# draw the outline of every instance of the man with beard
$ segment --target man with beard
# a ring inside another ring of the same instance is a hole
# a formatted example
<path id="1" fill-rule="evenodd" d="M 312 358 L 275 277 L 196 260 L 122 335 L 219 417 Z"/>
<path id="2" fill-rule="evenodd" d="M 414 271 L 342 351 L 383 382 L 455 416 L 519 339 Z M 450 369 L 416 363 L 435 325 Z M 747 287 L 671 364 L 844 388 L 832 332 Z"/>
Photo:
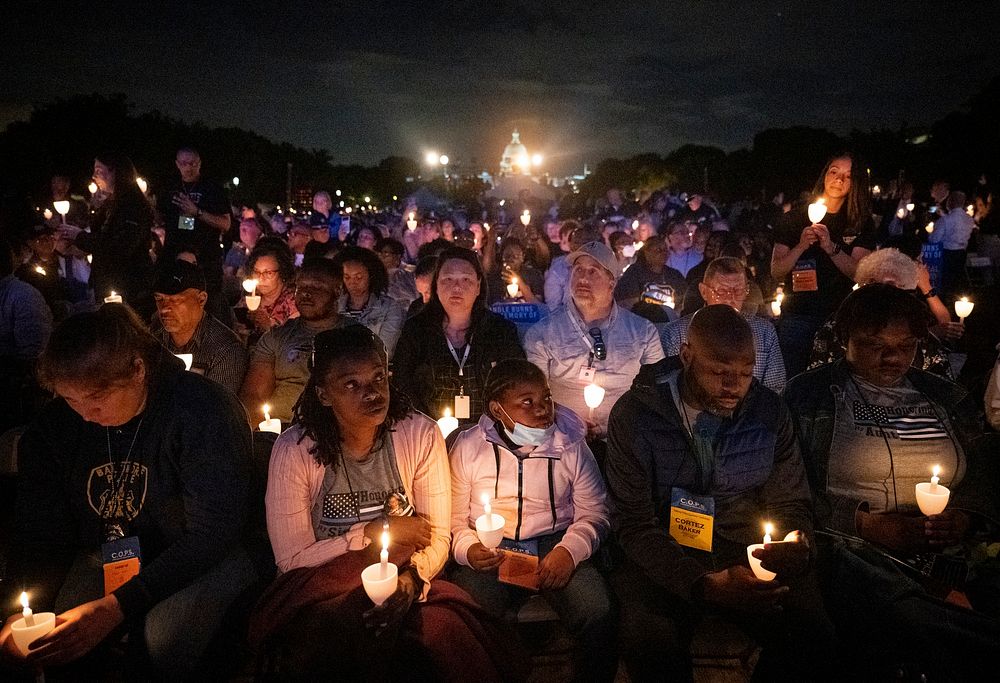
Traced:
<path id="1" fill-rule="evenodd" d="M 731 306 L 710 305 L 695 313 L 679 355 L 642 368 L 631 388 L 614 407 L 609 418 L 606 474 L 612 499 L 613 521 L 625 559 L 611 580 L 622 604 L 621 627 L 625 658 L 632 680 L 692 680 L 689 646 L 695 625 L 706 615 L 716 615 L 738 624 L 764 648 L 754 674 L 762 680 L 818 680 L 832 675 L 833 629 L 825 614 L 810 560 L 813 542 L 809 488 L 789 412 L 777 395 L 754 379 L 754 339 L 749 325 Z M 757 578 L 748 565 L 747 546 L 760 542 L 764 523 L 771 523 L 777 540 L 752 553 L 772 575 L 770 582 Z"/>

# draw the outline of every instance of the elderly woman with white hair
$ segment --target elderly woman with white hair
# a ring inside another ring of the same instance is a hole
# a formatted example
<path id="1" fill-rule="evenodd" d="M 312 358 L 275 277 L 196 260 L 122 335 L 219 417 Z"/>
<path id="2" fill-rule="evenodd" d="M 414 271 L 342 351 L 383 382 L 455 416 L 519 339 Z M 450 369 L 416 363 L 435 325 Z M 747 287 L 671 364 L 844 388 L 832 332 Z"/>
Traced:
<path id="1" fill-rule="evenodd" d="M 855 273 L 855 280 L 859 286 L 875 283 L 889 284 L 908 292 L 925 302 L 928 312 L 930 333 L 920 346 L 913 361 L 913 366 L 954 380 L 946 349 L 942 346 L 942 341 L 960 338 L 965 328 L 961 323 L 952 323 L 948 309 L 940 299 L 935 289 L 931 287 L 929 273 L 924 265 L 895 248 L 883 248 L 869 254 L 858 262 Z M 808 370 L 844 357 L 844 349 L 841 341 L 836 338 L 831 318 L 816 332 Z"/>

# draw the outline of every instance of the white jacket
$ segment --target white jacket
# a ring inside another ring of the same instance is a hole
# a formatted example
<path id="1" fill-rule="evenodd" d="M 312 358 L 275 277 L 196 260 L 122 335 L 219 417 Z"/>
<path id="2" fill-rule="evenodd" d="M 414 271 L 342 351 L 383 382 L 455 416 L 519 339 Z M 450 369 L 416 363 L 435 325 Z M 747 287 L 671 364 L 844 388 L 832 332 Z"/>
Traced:
<path id="1" fill-rule="evenodd" d="M 586 427 L 581 418 L 567 408 L 556 406 L 556 430 L 548 441 L 532 450 L 518 449 L 526 454 L 519 457 L 506 447 L 492 418 L 485 415 L 480 418 L 478 425 L 460 433 L 451 450 L 453 555 L 458 563 L 468 566 L 467 551 L 478 540 L 475 529 L 475 519 L 483 514 L 482 493 L 488 493 L 494 513 L 500 514 L 506 519 L 505 538 L 523 540 L 567 529 L 558 546 L 566 548 L 577 565 L 591 556 L 610 528 L 605 485 L 595 459 L 585 441 Z"/>

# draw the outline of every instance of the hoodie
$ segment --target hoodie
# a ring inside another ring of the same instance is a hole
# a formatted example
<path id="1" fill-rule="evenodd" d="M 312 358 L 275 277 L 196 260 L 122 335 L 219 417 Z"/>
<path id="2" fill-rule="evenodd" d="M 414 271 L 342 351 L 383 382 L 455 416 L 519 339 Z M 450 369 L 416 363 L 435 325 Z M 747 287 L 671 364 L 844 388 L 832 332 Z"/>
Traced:
<path id="1" fill-rule="evenodd" d="M 468 566 L 467 551 L 478 540 L 474 521 L 483 513 L 482 494 L 488 494 L 493 511 L 506 519 L 504 535 L 508 539 L 522 540 L 566 530 L 557 546 L 567 549 L 577 566 L 595 552 L 610 526 L 605 487 L 595 459 L 585 441 L 586 425 L 573 411 L 556 405 L 555 431 L 545 442 L 535 448 L 525 447 L 512 451 L 498 432 L 500 428 L 494 419 L 486 415 L 481 416 L 477 425 L 461 433 L 451 449 L 453 554 L 457 563 Z"/>

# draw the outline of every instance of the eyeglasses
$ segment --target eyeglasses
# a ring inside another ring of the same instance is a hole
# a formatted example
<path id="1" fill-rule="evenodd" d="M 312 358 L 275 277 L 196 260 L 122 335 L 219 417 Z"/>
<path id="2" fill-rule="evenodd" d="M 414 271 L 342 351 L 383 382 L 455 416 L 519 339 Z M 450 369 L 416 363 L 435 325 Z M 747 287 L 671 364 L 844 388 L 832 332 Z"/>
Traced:
<path id="1" fill-rule="evenodd" d="M 258 270 L 254 269 L 252 273 L 254 277 L 260 280 L 266 279 L 270 279 L 276 276 L 280 271 L 276 269 L 262 270 Z"/>
<path id="2" fill-rule="evenodd" d="M 717 289 L 710 286 L 706 285 L 708 289 L 715 297 L 720 299 L 729 298 L 737 298 L 741 296 L 747 296 L 750 291 L 749 285 L 742 289 L 730 288 L 723 288 Z"/>
<path id="3" fill-rule="evenodd" d="M 606 360 L 607 356 L 607 348 L 600 329 L 596 327 L 589 329 L 589 333 L 594 340 L 593 354 L 596 359 L 602 361 Z"/>

